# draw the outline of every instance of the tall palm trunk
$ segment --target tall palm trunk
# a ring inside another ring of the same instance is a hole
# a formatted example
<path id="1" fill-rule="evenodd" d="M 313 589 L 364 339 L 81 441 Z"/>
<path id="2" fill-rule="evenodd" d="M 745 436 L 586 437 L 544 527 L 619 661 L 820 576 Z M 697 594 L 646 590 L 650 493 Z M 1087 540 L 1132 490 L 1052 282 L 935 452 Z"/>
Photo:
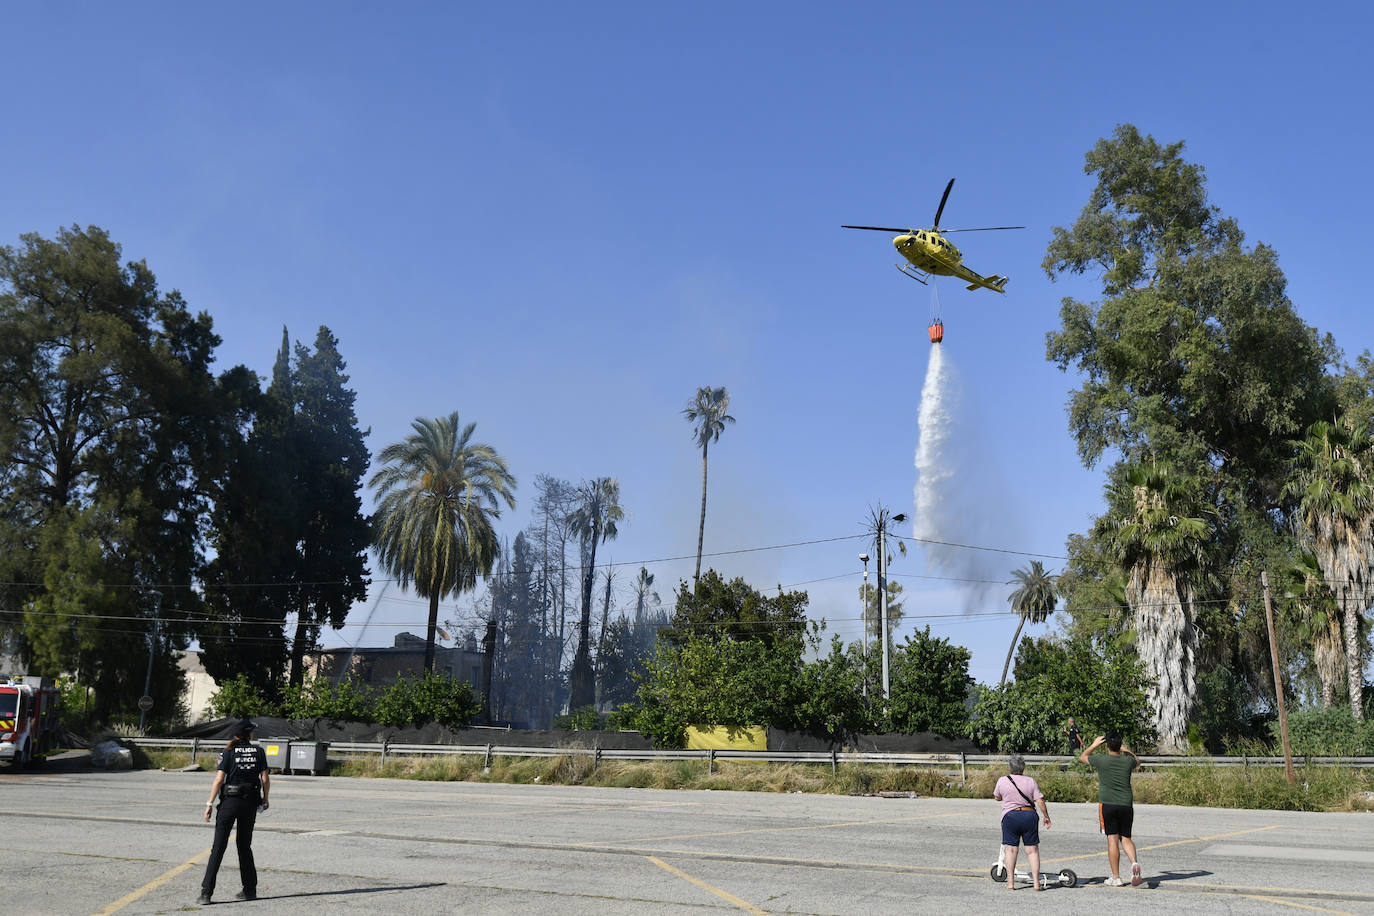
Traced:
<path id="1" fill-rule="evenodd" d="M 1324 521 L 1317 533 L 1317 553 L 1323 572 L 1332 583 L 1342 614 L 1346 676 L 1352 715 L 1358 720 L 1363 720 L 1363 678 L 1361 644 L 1359 630 L 1361 611 L 1369 603 L 1370 591 L 1359 532 L 1346 520 L 1337 517 Z"/>
<path id="2" fill-rule="evenodd" d="M 1187 729 L 1194 698 L 1196 664 L 1193 596 L 1190 587 L 1156 564 L 1140 563 L 1132 569 L 1128 589 L 1130 601 L 1135 611 L 1136 650 L 1146 668 L 1148 701 L 1156 719 L 1154 723 L 1160 748 L 1167 753 L 1182 753 L 1188 749 Z"/>
<path id="3" fill-rule="evenodd" d="M 1008 651 L 999 683 L 999 686 L 1005 684 L 1010 664 L 1021 632 L 1026 621 L 1026 614 L 1019 615 L 1018 625 L 1015 632 Z"/>
<path id="4" fill-rule="evenodd" d="M 579 641 L 570 674 L 570 692 L 569 711 L 595 704 L 595 692 L 594 673 L 590 657 L 589 637 L 591 606 L 594 583 L 596 548 L 600 530 L 599 525 L 593 530 L 587 564 L 583 577 L 582 608 L 579 626 Z"/>
<path id="5" fill-rule="evenodd" d="M 1346 666 L 1343 648 L 1342 623 L 1337 617 L 1328 615 L 1325 626 L 1316 634 L 1313 644 L 1313 659 L 1321 686 L 1321 700 L 1323 708 L 1328 708 L 1334 705 L 1337 687 L 1341 680 Z"/>
<path id="6" fill-rule="evenodd" d="M 1363 684 L 1359 627 L 1361 602 L 1357 596 L 1358 589 L 1348 586 L 1341 589 L 1343 609 L 1343 625 L 1345 644 L 1345 659 L 1351 710 L 1356 720 L 1363 720 Z"/>
<path id="7" fill-rule="evenodd" d="M 431 589 L 427 627 L 426 644 L 423 672 L 426 676 L 433 672 L 435 656 L 435 641 L 437 633 L 437 623 L 439 600 L 438 588 Z"/>
<path id="8" fill-rule="evenodd" d="M 708 442 L 703 441 L 702 495 L 701 500 L 698 541 L 696 563 L 694 574 L 694 582 L 699 579 L 704 540 L 704 525 L 707 501 L 707 462 Z"/>

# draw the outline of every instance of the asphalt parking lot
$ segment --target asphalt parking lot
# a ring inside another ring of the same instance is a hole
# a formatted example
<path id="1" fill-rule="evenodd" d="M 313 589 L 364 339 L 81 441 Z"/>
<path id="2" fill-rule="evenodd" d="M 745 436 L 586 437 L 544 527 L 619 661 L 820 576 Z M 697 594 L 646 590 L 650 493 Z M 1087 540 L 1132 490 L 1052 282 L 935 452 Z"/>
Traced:
<path id="1" fill-rule="evenodd" d="M 526 786 L 275 776 L 271 810 L 258 821 L 254 844 L 260 876 L 258 901 L 233 902 L 239 883 L 233 844 L 221 869 L 215 904 L 194 906 L 212 832 L 201 819 L 211 778 L 208 773 L 97 771 L 70 760 L 44 772 L 0 772 L 9 912 L 29 914 L 137 914 L 199 911 L 284 914 L 355 913 L 508 913 L 611 914 L 728 912 L 830 914 L 1021 912 L 1034 903 L 1065 913 L 1185 911 L 1222 914 L 1294 912 L 1374 915 L 1374 816 L 1140 806 L 1134 831 L 1147 881 L 1140 888 L 1107 888 L 1105 842 L 1097 832 L 1095 805 L 1050 803 L 1054 826 L 1042 834 L 1044 869 L 1076 871 L 1078 887 L 1010 892 L 988 878 L 999 844 L 997 803 L 986 801 Z"/>

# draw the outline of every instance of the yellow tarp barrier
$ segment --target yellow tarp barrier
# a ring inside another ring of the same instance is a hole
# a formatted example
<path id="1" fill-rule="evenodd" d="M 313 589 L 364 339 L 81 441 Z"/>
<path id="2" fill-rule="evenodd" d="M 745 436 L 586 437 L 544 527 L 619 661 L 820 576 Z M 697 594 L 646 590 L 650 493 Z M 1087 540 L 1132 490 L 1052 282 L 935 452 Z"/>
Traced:
<path id="1" fill-rule="evenodd" d="M 712 749 L 749 750 L 762 751 L 767 750 L 766 727 L 728 727 L 722 726 L 708 727 L 704 726 L 690 727 L 686 729 L 686 748 L 691 749 Z"/>

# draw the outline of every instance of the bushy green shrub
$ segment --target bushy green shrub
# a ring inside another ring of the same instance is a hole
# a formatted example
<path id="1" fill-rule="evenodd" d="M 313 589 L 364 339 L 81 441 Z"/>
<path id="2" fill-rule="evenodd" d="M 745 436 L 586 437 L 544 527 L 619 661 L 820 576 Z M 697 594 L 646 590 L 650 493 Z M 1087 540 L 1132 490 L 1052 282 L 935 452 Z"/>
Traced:
<path id="1" fill-rule="evenodd" d="M 289 686 L 283 690 L 280 711 L 285 718 L 302 719 L 321 717 L 352 721 L 369 721 L 373 714 L 373 698 L 369 689 L 351 679 L 334 686 L 326 678 L 317 678 L 297 686 Z"/>
<path id="2" fill-rule="evenodd" d="M 553 722 L 553 728 L 561 730 L 596 730 L 605 727 L 606 719 L 599 714 L 594 705 L 587 705 L 571 711 L 568 715 L 556 717 Z"/>
<path id="3" fill-rule="evenodd" d="M 480 708 L 469 683 L 449 676 L 430 673 L 418 679 L 401 679 L 376 696 L 370 708 L 370 719 L 384 725 L 399 727 L 436 723 L 453 729 L 467 724 Z"/>
<path id="4" fill-rule="evenodd" d="M 1288 715 L 1288 722 L 1291 750 L 1296 756 L 1355 756 L 1374 755 L 1374 722 L 1356 720 L 1347 706 L 1296 710 Z M 1269 726 L 1276 748 L 1280 741 L 1280 723 L 1276 720 Z"/>
<path id="5" fill-rule="evenodd" d="M 1015 682 L 979 692 L 967 734 L 982 746 L 1001 752 L 1068 753 L 1067 741 L 1062 731 L 1066 717 L 1074 716 L 1086 742 L 1110 730 L 1120 731 L 1129 747 L 1144 748 L 1152 741 L 1141 665 L 1120 649 L 1100 652 L 1083 638 L 1064 642 L 1025 639 L 1018 651 Z"/>
<path id="6" fill-rule="evenodd" d="M 221 718 L 241 718 L 268 715 L 277 715 L 280 711 L 276 704 L 269 701 L 260 689 L 249 681 L 246 675 L 241 674 L 220 684 L 218 690 L 209 702 L 209 707 L 214 716 Z"/>
<path id="7" fill-rule="evenodd" d="M 76 733 L 85 733 L 88 724 L 87 719 L 90 701 L 87 696 L 88 687 L 80 683 L 74 678 L 63 678 L 58 681 L 60 697 L 58 714 L 60 725 Z"/>

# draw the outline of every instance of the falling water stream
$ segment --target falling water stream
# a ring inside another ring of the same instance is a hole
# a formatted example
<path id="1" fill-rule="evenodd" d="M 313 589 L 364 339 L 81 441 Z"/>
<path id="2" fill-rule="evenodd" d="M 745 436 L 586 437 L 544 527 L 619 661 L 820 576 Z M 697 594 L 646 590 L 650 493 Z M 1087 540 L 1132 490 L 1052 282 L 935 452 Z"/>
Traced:
<path id="1" fill-rule="evenodd" d="M 1004 583 L 1009 575 L 1005 556 L 996 551 L 970 549 L 970 545 L 999 546 L 1014 540 L 1020 527 L 1016 501 L 1006 491 L 1001 465 L 1009 458 L 1005 445 L 978 416 L 977 405 L 968 403 L 955 362 L 950 343 L 930 344 L 918 415 L 919 433 L 914 459 L 916 473 L 913 531 L 929 575 L 956 580 L 967 611 L 986 603 L 990 587 Z M 932 288 L 932 316 L 940 315 L 938 293 Z"/>
<path id="2" fill-rule="evenodd" d="M 928 365 L 922 391 L 918 417 L 919 437 L 915 455 L 917 478 L 914 495 L 913 535 L 925 541 L 947 540 L 951 520 L 946 517 L 947 496 L 956 474 L 951 452 L 953 419 L 951 409 L 954 397 L 944 344 L 930 345 Z M 922 544 L 928 565 L 934 568 L 943 567 L 944 551 L 938 544 Z"/>

